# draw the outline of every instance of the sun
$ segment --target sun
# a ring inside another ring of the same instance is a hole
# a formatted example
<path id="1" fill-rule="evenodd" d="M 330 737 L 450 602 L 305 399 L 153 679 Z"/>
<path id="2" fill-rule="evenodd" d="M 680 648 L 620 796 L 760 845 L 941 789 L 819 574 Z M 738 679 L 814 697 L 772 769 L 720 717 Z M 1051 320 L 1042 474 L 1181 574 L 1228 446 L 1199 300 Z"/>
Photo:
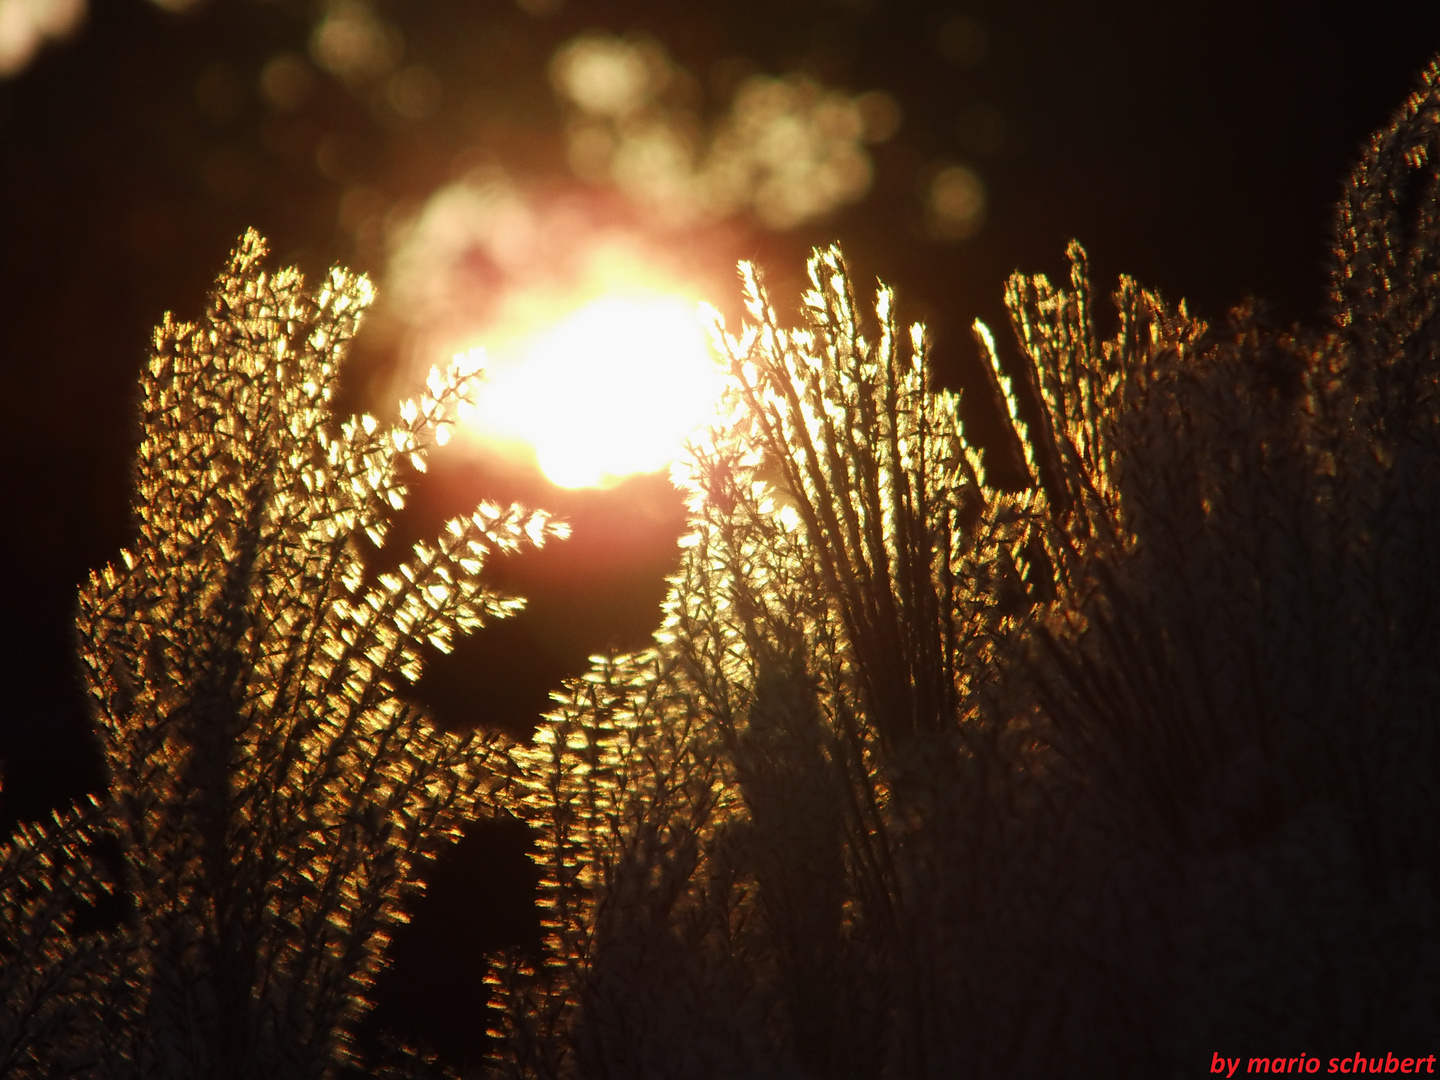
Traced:
<path id="1" fill-rule="evenodd" d="M 633 290 L 594 296 L 558 319 L 488 349 L 471 431 L 483 440 L 527 447 L 549 480 L 566 488 L 608 486 L 627 476 L 664 469 L 683 452 L 684 441 L 711 415 L 723 379 L 710 350 L 709 331 L 694 300 L 654 290 Z"/>

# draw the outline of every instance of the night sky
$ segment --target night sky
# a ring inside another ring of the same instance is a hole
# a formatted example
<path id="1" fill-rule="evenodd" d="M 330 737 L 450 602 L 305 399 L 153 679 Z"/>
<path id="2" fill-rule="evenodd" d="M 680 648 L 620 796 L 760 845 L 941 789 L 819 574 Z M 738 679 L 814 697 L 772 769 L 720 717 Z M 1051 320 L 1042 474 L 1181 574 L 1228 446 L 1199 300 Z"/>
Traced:
<path id="1" fill-rule="evenodd" d="M 336 260 L 374 275 L 384 297 L 394 244 L 437 191 L 468 176 L 501 177 L 544 215 L 561 207 L 643 238 L 736 313 L 735 259 L 752 259 L 766 269 L 778 302 L 796 296 L 810 246 L 840 240 L 862 284 L 880 277 L 898 290 L 901 316 L 930 326 L 937 382 L 962 388 L 975 361 L 966 328 L 977 315 L 1001 331 L 1003 281 L 1014 270 L 1063 274 L 1065 242 L 1081 239 L 1103 290 L 1122 271 L 1215 319 L 1248 295 L 1268 301 L 1280 322 L 1323 320 L 1330 208 L 1365 139 L 1394 112 L 1440 41 L 1440 10 L 1432 1 L 1353 5 L 1342 20 L 1305 3 L 931 3 L 878 0 L 760 0 L 704 3 L 476 0 L 418 0 L 369 6 L 391 52 L 374 71 L 325 71 L 318 28 L 344 6 L 284 0 L 208 0 L 178 14 L 143 0 L 93 0 L 84 23 L 0 84 L 0 375 L 6 640 L 0 701 L 1 827 L 35 817 L 102 782 L 73 665 L 74 587 L 127 541 L 128 463 L 135 440 L 135 384 L 153 327 L 167 309 L 192 319 L 234 239 L 250 225 L 270 238 L 275 260 L 317 273 Z M 865 197 L 784 229 L 741 210 L 679 225 L 567 164 L 566 111 L 546 73 L 557 48 L 585 33 L 650 43 L 689 79 L 688 115 L 709 124 L 746 76 L 797 76 L 850 96 L 879 91 L 898 107 L 899 127 L 867 148 L 874 172 Z M 684 511 L 663 473 L 602 490 L 557 489 L 536 471 L 484 460 L 435 458 L 391 544 L 419 537 L 479 498 L 521 499 L 571 518 L 575 538 L 489 571 L 531 602 L 523 616 L 490 628 L 431 666 L 418 691 L 443 723 L 528 731 L 560 678 L 580 673 L 591 652 L 642 647 L 655 626 Z M 404 1033 L 462 1057 L 481 1044 L 477 955 L 488 946 L 533 935 L 524 884 L 523 837 L 512 828 L 478 828 L 434 874 L 431 893 L 395 946 L 396 969 L 381 986 L 381 1016 Z M 356 344 L 344 408 L 391 408 L 417 346 L 397 314 L 380 312 Z M 984 218 L 967 237 L 937 227 L 926 207 L 947 167 L 983 181 Z M 511 269 L 482 263 L 471 280 L 475 318 L 484 321 L 486 292 L 517 288 Z"/>

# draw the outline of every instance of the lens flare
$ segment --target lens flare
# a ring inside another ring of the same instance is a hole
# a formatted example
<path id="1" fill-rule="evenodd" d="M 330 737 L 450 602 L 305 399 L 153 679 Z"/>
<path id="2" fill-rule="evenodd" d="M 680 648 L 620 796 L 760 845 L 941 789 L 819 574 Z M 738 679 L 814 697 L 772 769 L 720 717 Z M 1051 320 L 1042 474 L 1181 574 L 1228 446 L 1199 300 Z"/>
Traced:
<path id="1" fill-rule="evenodd" d="M 663 293 L 635 292 L 597 296 L 544 328 L 491 349 L 484 362 L 485 371 L 470 429 L 482 441 L 528 447 L 551 482 L 567 488 L 605 486 L 630 475 L 662 470 L 682 452 L 685 441 L 710 415 L 721 386 L 721 373 L 710 352 L 708 331 L 695 302 Z"/>

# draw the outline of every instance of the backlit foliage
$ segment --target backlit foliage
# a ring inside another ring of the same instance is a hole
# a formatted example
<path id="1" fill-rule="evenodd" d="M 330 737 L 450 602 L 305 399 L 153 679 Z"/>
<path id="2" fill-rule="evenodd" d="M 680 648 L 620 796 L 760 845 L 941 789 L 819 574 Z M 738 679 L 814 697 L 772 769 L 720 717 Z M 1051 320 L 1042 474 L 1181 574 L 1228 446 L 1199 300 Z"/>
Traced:
<path id="1" fill-rule="evenodd" d="M 263 241 L 252 231 L 231 256 L 199 325 L 163 322 L 142 380 L 141 439 L 135 466 L 137 539 L 81 589 L 78 625 L 83 666 L 111 782 L 106 796 L 84 824 L 117 840 L 131 915 L 111 931 L 75 940 L 55 915 L 52 932 L 30 935 L 51 991 L 38 1020 L 64 1009 L 74 1025 L 9 1051 L 12 1075 L 119 1077 L 324 1077 L 352 1057 L 351 1034 L 417 865 L 490 803 L 496 750 L 486 736 L 439 731 L 403 692 L 420 675 L 422 643 L 446 650 L 453 638 L 521 606 L 478 579 L 487 556 L 541 541 L 557 529 L 540 513 L 485 504 L 414 549 L 395 572 L 367 576 L 363 548 L 382 544 L 389 515 L 404 504 L 403 467 L 422 470 L 429 447 L 446 441 L 457 404 L 469 393 L 472 371 L 432 372 L 424 394 L 403 403 L 394 425 L 364 415 L 336 426 L 330 409 L 344 352 L 374 291 L 366 280 L 336 269 L 312 292 L 294 269 L 266 272 Z M 27 927 L 39 921 L 32 895 L 75 896 L 47 879 L 68 872 L 87 834 L 61 824 L 21 836 L 6 858 L 6 917 Z M 39 996 L 6 969 L 6 1009 Z"/>
<path id="2" fill-rule="evenodd" d="M 42 827 L 21 825 L 0 856 L 0 882 L 5 887 L 0 896 L 0 1017 L 0 1075 L 24 1075 L 42 1063 L 53 1064 L 63 1059 L 81 1031 L 92 1037 L 102 1030 L 105 1017 L 93 1014 L 89 992 L 92 979 L 107 966 L 107 943 L 95 937 L 72 942 L 77 905 L 94 905 L 112 894 L 110 882 L 92 870 L 84 848 L 95 840 L 95 805 L 88 802 Z"/>
<path id="3" fill-rule="evenodd" d="M 504 1077 L 1186 1076 L 1222 1052 L 1340 1054 L 1433 1044 L 1440 991 L 1440 668 L 1440 221 L 1440 66 L 1435 66 L 1349 178 L 1337 220 L 1330 326 L 1278 328 L 1252 303 L 1213 325 L 1123 277 L 1103 314 L 1078 244 L 1065 283 L 1017 275 L 1007 286 L 1013 345 L 977 324 L 976 338 L 1009 429 L 981 454 L 967 442 L 954 396 L 926 388 L 924 332 L 900 332 L 887 291 L 864 312 L 837 250 L 816 253 L 800 328 L 783 326 L 755 274 L 746 271 L 748 325 L 720 339 L 731 411 L 688 462 L 692 525 L 653 649 L 602 659 L 564 687 L 529 747 L 436 731 L 402 695 L 421 654 L 515 607 L 477 580 L 485 556 L 551 533 L 543 516 L 482 505 L 388 575 L 366 572 L 359 537 L 378 543 L 404 494 L 400 466 L 419 468 L 465 391 L 466 371 L 437 375 L 391 427 L 366 417 L 333 428 L 328 401 L 369 285 L 337 271 L 311 294 L 292 270 L 266 275 L 255 235 L 241 241 L 199 326 L 164 323 L 144 378 L 134 543 L 80 592 L 81 656 L 112 781 L 104 797 L 20 832 L 0 855 L 0 1074 L 53 1077 L 326 1077 L 355 1060 L 351 1035 L 416 863 L 490 805 L 511 805 L 535 830 L 545 950 L 496 958 L 487 975 L 499 1016 L 494 1072 Z M 430 1076 L 436 1065 L 404 1054 L 380 1076 Z M 116 926 L 87 931 L 118 898 L 131 908 Z"/>
<path id="4" fill-rule="evenodd" d="M 657 647 L 650 654 L 611 658 L 566 691 L 533 748 L 512 750 L 525 794 L 521 812 L 537 829 L 548 954 L 538 970 L 515 958 L 496 963 L 490 979 L 509 1015 L 504 1035 L 515 1075 L 781 1075 L 800 1069 L 817 1076 L 869 1075 L 885 1064 L 885 1031 L 925 1004 L 893 997 L 919 987 L 919 956 L 903 936 L 921 899 L 921 868 L 908 862 L 909 836 L 928 818 L 939 775 L 966 768 L 1008 734 L 988 720 L 984 704 L 1024 608 L 1023 551 L 1039 520 L 1037 494 L 987 490 L 980 456 L 962 438 L 955 397 L 926 391 L 923 334 L 898 332 L 888 292 L 880 292 L 874 335 L 867 333 L 837 250 L 814 258 L 806 328 L 784 330 L 753 272 L 747 271 L 747 302 L 754 324 L 721 344 L 732 368 L 731 414 L 695 456 L 691 483 L 693 526 Z"/>
<path id="5" fill-rule="evenodd" d="M 521 811 L 536 832 L 546 943 L 542 957 L 499 957 L 489 977 L 502 1020 L 496 1069 L 510 1077 L 1179 1075 L 1203 1068 L 1211 1053 L 1332 1053 L 1434 1038 L 1440 987 L 1440 747 L 1437 743 L 1440 507 L 1440 229 L 1436 226 L 1440 69 L 1433 64 L 1392 125 L 1377 135 L 1348 183 L 1337 222 L 1332 325 L 1317 331 L 1277 328 L 1252 304 L 1214 326 L 1123 277 L 1103 315 L 1078 244 L 1064 285 L 1018 274 L 1006 288 L 1016 345 L 1002 354 L 986 326 L 975 333 L 1011 430 L 981 457 L 964 439 L 954 396 L 925 388 L 923 332 L 900 333 L 886 291 L 865 319 L 837 251 L 816 253 L 801 328 L 785 328 L 747 271 L 748 326 L 724 340 L 733 416 L 692 459 L 692 532 L 652 651 L 597 660 L 588 677 L 567 685 L 533 746 L 512 752 Z M 1031 483 L 1003 491 L 984 466 L 1005 461 Z"/>

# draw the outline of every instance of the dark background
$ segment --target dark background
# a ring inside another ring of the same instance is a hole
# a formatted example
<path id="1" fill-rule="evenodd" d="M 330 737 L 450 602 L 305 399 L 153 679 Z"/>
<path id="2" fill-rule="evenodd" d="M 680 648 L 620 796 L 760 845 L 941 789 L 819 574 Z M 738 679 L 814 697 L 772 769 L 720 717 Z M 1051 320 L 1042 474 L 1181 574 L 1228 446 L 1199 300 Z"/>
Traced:
<path id="1" fill-rule="evenodd" d="M 778 300 L 794 293 L 809 246 L 839 238 L 863 281 L 878 275 L 899 290 L 902 317 L 930 324 L 937 379 L 958 387 L 974 362 L 966 328 L 977 315 L 1003 328 L 1002 282 L 1015 269 L 1061 274 L 1066 240 L 1083 240 L 1102 288 L 1123 271 L 1214 318 L 1249 294 L 1269 300 L 1281 321 L 1322 321 L 1331 206 L 1366 137 L 1391 116 L 1440 42 L 1440 11 L 1432 1 L 1349 6 L 1342 19 L 1301 3 L 942 3 L 781 0 L 695 4 L 579 1 L 521 7 L 508 0 L 419 0 L 377 8 L 404 34 L 406 57 L 430 65 L 444 94 L 423 120 L 381 116 L 363 94 L 321 74 L 302 109 L 277 114 L 254 89 L 263 63 L 279 50 L 302 52 L 321 9 L 299 0 L 214 0 L 179 16 L 140 0 L 95 0 L 81 29 L 0 86 L 0 418 L 5 641 L 0 706 L 1 830 L 102 784 L 71 657 L 74 587 L 125 541 L 135 385 L 152 327 L 167 309 L 192 318 L 234 238 L 252 224 L 270 238 L 277 259 L 317 271 L 336 259 L 384 278 L 380 249 L 339 224 L 341 194 L 360 180 L 390 207 L 412 206 L 474 161 L 496 162 L 520 185 L 565 189 L 562 118 L 544 71 L 555 46 L 582 31 L 646 32 L 702 78 L 742 59 L 763 73 L 805 72 L 846 91 L 885 90 L 901 105 L 899 132 L 873 149 L 875 181 L 866 199 L 798 229 L 774 233 L 737 217 L 694 246 L 718 281 L 736 256 L 767 267 Z M 493 724 L 523 735 L 546 706 L 547 692 L 598 649 L 643 647 L 654 627 L 684 514 L 665 477 L 642 477 L 605 492 L 564 492 L 527 473 L 438 460 L 392 543 L 430 532 L 442 517 L 482 497 L 519 498 L 571 517 L 575 538 L 492 571 L 532 602 L 524 615 L 486 630 L 429 670 L 419 690 L 445 724 Z M 394 945 L 395 966 L 379 987 L 379 1019 L 460 1059 L 483 1046 L 479 957 L 487 947 L 534 938 L 521 831 L 479 826 L 432 875 L 432 889 Z M 965 241 L 936 241 L 923 227 L 922 183 L 942 162 L 969 163 L 985 178 L 989 201 L 984 230 Z M 347 403 L 366 408 L 395 361 L 392 340 L 360 340 Z M 958 63 L 943 31 L 959 15 L 982 28 L 988 47 Z M 981 105 L 1004 118 L 1004 139 L 977 140 L 965 121 Z"/>

